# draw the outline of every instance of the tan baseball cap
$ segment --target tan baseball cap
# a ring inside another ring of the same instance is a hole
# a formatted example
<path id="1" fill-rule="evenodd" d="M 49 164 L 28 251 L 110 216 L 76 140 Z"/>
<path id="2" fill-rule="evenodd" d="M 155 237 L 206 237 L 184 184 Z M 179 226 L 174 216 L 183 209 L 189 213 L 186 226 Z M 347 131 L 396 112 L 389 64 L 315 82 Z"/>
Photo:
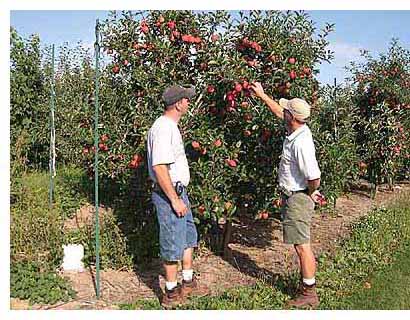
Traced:
<path id="1" fill-rule="evenodd" d="M 298 98 L 294 98 L 289 100 L 287 99 L 281 98 L 279 101 L 279 105 L 283 108 L 289 111 L 297 120 L 305 122 L 310 116 L 310 111 L 311 107 L 305 100 Z"/>

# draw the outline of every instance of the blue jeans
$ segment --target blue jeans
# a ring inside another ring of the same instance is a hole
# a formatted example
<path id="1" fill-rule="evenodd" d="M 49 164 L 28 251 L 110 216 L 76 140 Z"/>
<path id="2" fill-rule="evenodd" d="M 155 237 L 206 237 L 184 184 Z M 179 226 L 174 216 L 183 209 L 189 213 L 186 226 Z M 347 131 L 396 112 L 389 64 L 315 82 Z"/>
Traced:
<path id="1" fill-rule="evenodd" d="M 183 217 L 178 217 L 173 209 L 169 200 L 164 193 L 154 191 L 152 194 L 152 200 L 155 207 L 158 221 L 160 229 L 159 232 L 160 254 L 162 259 L 166 261 L 178 261 L 182 260 L 184 251 L 185 249 L 195 247 L 197 246 L 197 240 L 198 236 L 186 190 L 185 189 L 181 197 L 188 209 L 187 214 Z"/>

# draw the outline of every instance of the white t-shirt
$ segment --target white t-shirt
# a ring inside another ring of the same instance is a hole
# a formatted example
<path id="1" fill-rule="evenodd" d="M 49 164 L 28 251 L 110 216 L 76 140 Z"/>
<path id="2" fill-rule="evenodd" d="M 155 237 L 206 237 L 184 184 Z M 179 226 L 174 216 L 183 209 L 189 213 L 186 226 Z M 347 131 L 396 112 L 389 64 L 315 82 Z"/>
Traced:
<path id="1" fill-rule="evenodd" d="M 308 186 L 307 180 L 314 180 L 320 178 L 321 174 L 315 155 L 315 149 L 312 134 L 307 125 L 303 125 L 303 126 L 294 131 L 291 135 L 287 136 L 284 141 L 282 155 L 279 167 L 279 186 L 289 191 L 297 191 L 306 189 Z"/>
<path id="2" fill-rule="evenodd" d="M 165 116 L 160 116 L 154 123 L 148 132 L 147 143 L 147 154 L 149 173 L 151 179 L 155 182 L 157 182 L 155 174 L 152 167 L 159 164 L 167 164 L 172 183 L 179 181 L 184 185 L 188 186 L 190 178 L 189 168 L 181 135 L 176 122 Z"/>

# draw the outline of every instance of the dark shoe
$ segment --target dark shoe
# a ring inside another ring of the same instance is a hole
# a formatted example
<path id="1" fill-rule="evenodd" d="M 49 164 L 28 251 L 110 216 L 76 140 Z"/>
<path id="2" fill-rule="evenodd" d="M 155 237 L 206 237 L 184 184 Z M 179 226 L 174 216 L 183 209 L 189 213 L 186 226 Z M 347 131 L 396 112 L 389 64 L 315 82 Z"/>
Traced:
<path id="1" fill-rule="evenodd" d="M 182 280 L 182 289 L 181 287 L 182 295 L 183 297 L 187 297 L 191 295 L 198 287 L 198 284 L 195 276 L 194 275 L 191 281 L 188 281 Z"/>
<path id="2" fill-rule="evenodd" d="M 316 308 L 319 304 L 319 300 L 316 291 L 316 285 L 308 286 L 304 284 L 302 284 L 299 292 L 295 298 L 287 302 L 287 307 L 294 307 L 298 308 L 305 307 L 311 307 Z"/>
<path id="3" fill-rule="evenodd" d="M 195 296 L 200 297 L 205 296 L 209 294 L 209 290 L 202 285 L 200 286 L 199 287 L 198 282 L 195 276 L 194 275 L 191 281 L 187 281 L 183 280 L 182 283 L 182 295 L 184 298 L 190 296 Z"/>
<path id="4" fill-rule="evenodd" d="M 169 291 L 166 287 L 165 289 L 165 293 L 162 298 L 161 305 L 163 307 L 166 309 L 170 309 L 182 304 L 183 303 L 182 288 L 180 284 L 179 283 L 176 287 Z"/>

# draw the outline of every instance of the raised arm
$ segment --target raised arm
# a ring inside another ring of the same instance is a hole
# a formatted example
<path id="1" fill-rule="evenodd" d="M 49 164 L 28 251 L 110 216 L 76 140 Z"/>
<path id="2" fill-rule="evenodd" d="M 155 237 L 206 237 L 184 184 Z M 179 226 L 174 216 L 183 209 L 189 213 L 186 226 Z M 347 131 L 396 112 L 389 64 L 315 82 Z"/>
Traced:
<path id="1" fill-rule="evenodd" d="M 283 119 L 284 115 L 283 114 L 283 108 L 275 101 L 267 95 L 265 94 L 261 84 L 259 82 L 255 82 L 251 84 L 251 88 L 255 93 L 255 95 L 259 97 L 269 108 L 278 118 Z"/>

